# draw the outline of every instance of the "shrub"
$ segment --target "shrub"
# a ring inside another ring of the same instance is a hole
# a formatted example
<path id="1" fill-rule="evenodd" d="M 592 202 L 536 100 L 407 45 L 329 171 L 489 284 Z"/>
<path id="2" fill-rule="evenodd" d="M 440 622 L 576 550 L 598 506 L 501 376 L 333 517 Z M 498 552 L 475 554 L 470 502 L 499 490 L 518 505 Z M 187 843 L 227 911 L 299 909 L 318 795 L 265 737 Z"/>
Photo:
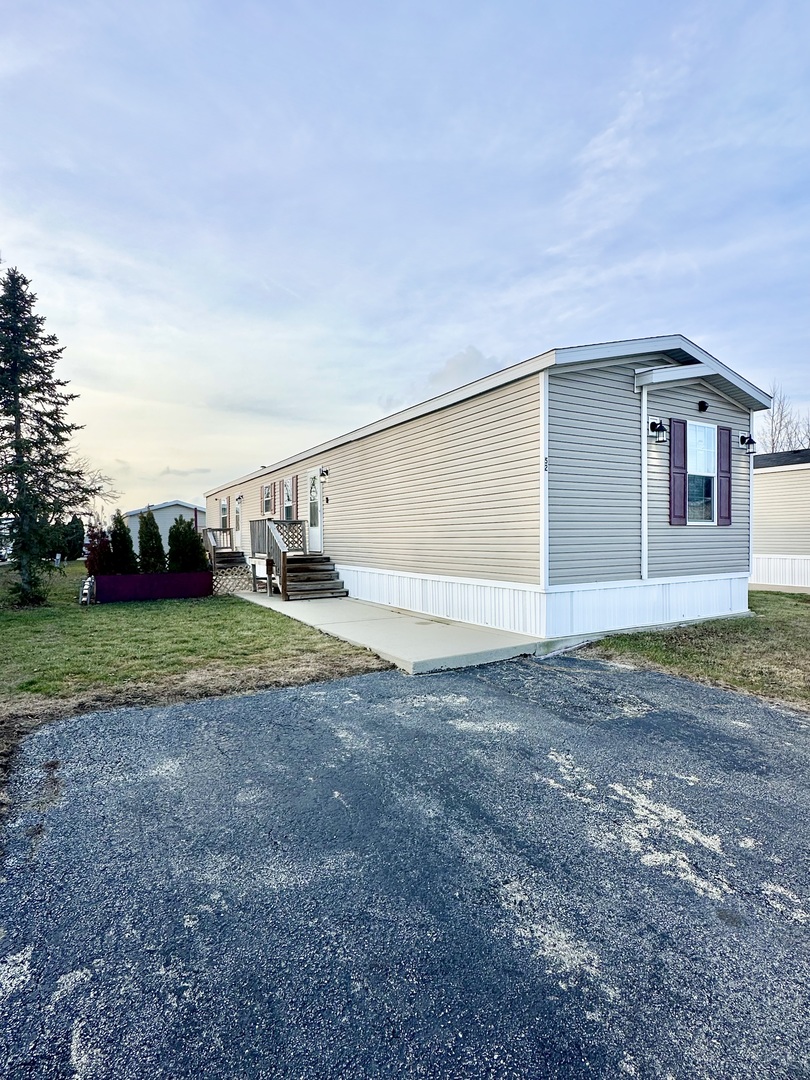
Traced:
<path id="1" fill-rule="evenodd" d="M 84 544 L 85 532 L 83 523 L 81 519 L 78 515 L 74 514 L 64 529 L 65 557 L 69 560 L 75 560 L 81 557 Z"/>
<path id="2" fill-rule="evenodd" d="M 155 573 L 166 572 L 166 556 L 160 531 L 152 511 L 148 509 L 145 514 L 140 514 L 139 527 L 139 560 L 142 573 Z"/>
<path id="3" fill-rule="evenodd" d="M 119 574 L 131 574 L 138 573 L 138 563 L 134 550 L 132 537 L 129 527 L 118 509 L 113 516 L 110 532 L 110 541 L 112 552 L 112 573 Z"/>
<path id="4" fill-rule="evenodd" d="M 91 525 L 88 530 L 87 538 L 88 542 L 88 550 L 85 565 L 89 575 L 94 576 L 112 573 L 113 558 L 111 545 L 105 530 L 98 525 Z"/>
<path id="5" fill-rule="evenodd" d="M 192 572 L 205 570 L 209 568 L 207 557 L 200 534 L 196 530 L 192 521 L 179 515 L 169 530 L 169 543 L 168 568 L 170 572 Z"/>

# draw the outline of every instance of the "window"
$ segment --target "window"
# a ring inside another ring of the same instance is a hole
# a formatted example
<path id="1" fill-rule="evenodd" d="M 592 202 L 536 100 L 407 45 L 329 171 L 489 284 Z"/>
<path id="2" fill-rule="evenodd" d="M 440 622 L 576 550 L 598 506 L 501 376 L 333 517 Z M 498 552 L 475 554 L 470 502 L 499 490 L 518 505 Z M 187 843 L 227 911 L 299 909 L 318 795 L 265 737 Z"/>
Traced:
<path id="1" fill-rule="evenodd" d="M 687 518 L 689 523 L 713 523 L 715 518 L 715 495 L 717 464 L 717 432 L 714 426 L 688 422 L 687 427 Z"/>
<path id="2" fill-rule="evenodd" d="M 272 485 L 268 484 L 263 486 L 263 513 L 266 515 L 271 515 L 273 511 L 272 506 Z"/>
<path id="3" fill-rule="evenodd" d="M 237 496 L 235 503 L 235 507 L 234 526 L 235 532 L 240 532 L 241 528 L 241 496 Z"/>
<path id="4" fill-rule="evenodd" d="M 220 506 L 220 527 L 224 530 L 228 528 L 228 517 L 229 519 L 228 510 L 228 498 L 222 498 Z"/>
<path id="5" fill-rule="evenodd" d="M 732 525 L 732 474 L 731 429 L 674 418 L 670 419 L 670 498 L 669 517 L 670 525 L 685 526 L 689 524 L 727 526 Z"/>
<path id="6" fill-rule="evenodd" d="M 283 480 L 283 520 L 292 520 L 294 516 L 293 505 L 293 483 L 292 478 Z"/>

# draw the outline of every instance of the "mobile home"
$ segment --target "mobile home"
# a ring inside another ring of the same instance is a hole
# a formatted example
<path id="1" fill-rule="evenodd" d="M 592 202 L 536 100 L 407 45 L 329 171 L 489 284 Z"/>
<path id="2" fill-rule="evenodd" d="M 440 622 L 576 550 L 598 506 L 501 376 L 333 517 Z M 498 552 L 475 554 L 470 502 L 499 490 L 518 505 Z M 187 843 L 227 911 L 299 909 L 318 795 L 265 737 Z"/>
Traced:
<path id="1" fill-rule="evenodd" d="M 674 335 L 551 350 L 207 491 L 207 522 L 221 527 L 220 541 L 263 561 L 271 523 L 299 522 L 299 546 L 327 558 L 351 597 L 545 638 L 556 639 L 746 612 L 751 556 L 751 434 L 753 413 L 769 406 L 770 397 L 685 337 Z"/>

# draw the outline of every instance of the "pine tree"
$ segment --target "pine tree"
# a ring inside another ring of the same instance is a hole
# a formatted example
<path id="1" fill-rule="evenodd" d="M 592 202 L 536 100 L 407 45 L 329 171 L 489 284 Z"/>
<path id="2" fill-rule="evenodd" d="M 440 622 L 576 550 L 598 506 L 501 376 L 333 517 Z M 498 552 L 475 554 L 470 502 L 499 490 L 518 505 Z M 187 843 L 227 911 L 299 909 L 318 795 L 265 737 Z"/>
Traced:
<path id="1" fill-rule="evenodd" d="M 88 550 L 85 565 L 89 576 L 96 576 L 112 573 L 113 556 L 109 539 L 105 530 L 98 525 L 92 524 L 88 530 Z"/>
<path id="2" fill-rule="evenodd" d="M 44 332 L 44 317 L 34 313 L 36 297 L 30 290 L 28 278 L 12 267 L 0 279 L 0 517 L 9 517 L 12 554 L 19 572 L 19 582 L 14 588 L 19 604 L 29 605 L 45 602 L 44 577 L 49 565 L 43 561 L 54 538 L 50 527 L 66 513 L 82 508 L 105 488 L 103 478 L 89 472 L 86 464 L 76 458 L 70 442 L 78 427 L 66 419 L 67 406 L 77 395 L 65 392 L 66 382 L 55 377 L 55 366 L 64 351 L 55 336 Z"/>
<path id="3" fill-rule="evenodd" d="M 138 561 L 135 554 L 131 532 L 119 509 L 118 509 L 113 516 L 110 531 L 110 540 L 112 551 L 112 574 L 138 574 Z"/>
<path id="4" fill-rule="evenodd" d="M 152 511 L 148 509 L 145 514 L 140 514 L 139 525 L 139 555 L 141 573 L 158 573 L 166 571 L 166 556 L 160 531 Z"/>
<path id="5" fill-rule="evenodd" d="M 65 555 L 68 560 L 76 560 L 80 558 L 82 554 L 84 544 L 85 534 L 84 524 L 79 516 L 74 514 L 68 523 L 64 528 L 65 544 L 66 549 Z"/>
<path id="6" fill-rule="evenodd" d="M 196 530 L 192 521 L 179 515 L 169 530 L 168 538 L 169 542 L 168 567 L 170 572 L 186 572 L 203 571 L 209 569 L 208 558 L 200 535 Z"/>

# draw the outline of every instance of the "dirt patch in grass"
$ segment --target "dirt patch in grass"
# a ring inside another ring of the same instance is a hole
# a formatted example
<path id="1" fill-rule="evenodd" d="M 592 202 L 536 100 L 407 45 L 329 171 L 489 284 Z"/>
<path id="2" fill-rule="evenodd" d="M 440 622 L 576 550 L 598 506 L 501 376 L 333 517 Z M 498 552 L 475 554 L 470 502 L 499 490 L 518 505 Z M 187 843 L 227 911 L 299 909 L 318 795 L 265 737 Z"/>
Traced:
<path id="1" fill-rule="evenodd" d="M 372 654 L 271 611 L 232 597 L 79 607 L 77 597 L 85 569 L 77 563 L 53 582 L 49 605 L 23 612 L 0 604 L 0 810 L 7 801 L 3 786 L 15 748 L 26 734 L 45 722 L 85 712 L 125 707 L 158 705 L 309 683 L 387 669 L 393 666 Z M 4 566 L 0 579 L 12 573 Z"/>
<path id="2" fill-rule="evenodd" d="M 687 677 L 708 684 L 750 693 L 774 703 L 810 711 L 810 595 L 752 591 L 749 595 L 750 617 L 716 620 L 660 631 L 610 636 L 580 650 L 580 655 L 611 660 Z"/>

